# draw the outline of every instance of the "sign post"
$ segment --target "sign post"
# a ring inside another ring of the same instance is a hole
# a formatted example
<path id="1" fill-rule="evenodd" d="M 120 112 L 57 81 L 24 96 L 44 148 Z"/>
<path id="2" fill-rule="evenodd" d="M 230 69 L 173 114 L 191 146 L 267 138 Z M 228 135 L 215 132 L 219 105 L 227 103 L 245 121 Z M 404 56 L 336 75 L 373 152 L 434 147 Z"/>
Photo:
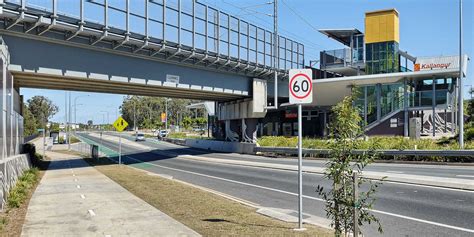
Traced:
<path id="1" fill-rule="evenodd" d="M 297 104 L 298 108 L 298 214 L 298 230 L 304 230 L 302 223 L 303 219 L 303 215 L 302 184 L 303 183 L 302 176 L 302 104 L 308 104 L 312 103 L 313 98 L 312 91 L 312 69 L 289 69 L 289 100 L 290 104 Z"/>
<path id="2" fill-rule="evenodd" d="M 122 135 L 121 133 L 128 125 L 127 121 L 126 121 L 120 116 L 114 123 L 113 125 L 115 128 L 119 133 L 119 166 L 121 163 L 121 139 Z"/>

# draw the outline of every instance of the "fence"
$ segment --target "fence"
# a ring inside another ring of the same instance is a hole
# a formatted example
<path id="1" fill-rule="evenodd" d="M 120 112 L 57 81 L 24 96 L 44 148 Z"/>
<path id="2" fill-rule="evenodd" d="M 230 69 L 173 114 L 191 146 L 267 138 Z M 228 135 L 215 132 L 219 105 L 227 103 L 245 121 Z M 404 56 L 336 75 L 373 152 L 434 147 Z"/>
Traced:
<path id="1" fill-rule="evenodd" d="M 99 153 L 98 152 L 98 147 L 97 145 L 93 145 L 82 142 L 78 142 L 80 143 L 75 143 L 70 145 L 71 150 L 74 151 L 78 152 L 92 158 L 98 158 Z"/>

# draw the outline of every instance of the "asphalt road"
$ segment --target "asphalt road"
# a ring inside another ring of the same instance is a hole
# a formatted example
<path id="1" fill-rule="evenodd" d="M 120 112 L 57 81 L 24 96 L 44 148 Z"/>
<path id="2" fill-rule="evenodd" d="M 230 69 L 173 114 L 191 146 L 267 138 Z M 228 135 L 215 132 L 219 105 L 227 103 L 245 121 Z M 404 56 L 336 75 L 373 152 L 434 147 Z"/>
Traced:
<path id="1" fill-rule="evenodd" d="M 149 139 L 141 144 L 156 148 L 152 152 L 140 150 L 130 146 L 122 145 L 122 151 L 126 154 L 123 159 L 127 164 L 139 163 L 133 165 L 155 173 L 168 175 L 176 179 L 212 189 L 255 203 L 260 206 L 295 210 L 294 214 L 296 215 L 297 205 L 297 173 L 292 171 L 286 171 L 262 168 L 254 168 L 242 166 L 217 164 L 176 158 L 170 154 L 188 154 L 192 152 L 205 153 L 198 150 L 185 148 L 168 143 L 152 141 Z M 380 220 L 384 229 L 384 236 L 474 236 L 474 192 L 420 186 L 389 183 L 384 183 L 378 190 L 374 213 Z M 305 173 L 303 177 L 304 213 L 321 217 L 325 217 L 324 204 L 314 190 L 318 184 L 328 189 L 331 184 L 320 175 Z M 366 236 L 379 236 L 374 225 L 362 227 Z M 103 145 L 113 150 L 118 150 L 118 144 L 104 140 Z M 229 154 L 212 153 L 205 156 L 215 156 L 228 158 Z M 243 159 L 254 158 L 232 154 L 237 159 Z M 97 138 L 86 135 L 80 135 L 86 138 L 98 142 Z M 288 160 L 284 162 L 291 162 L 295 163 L 295 160 Z M 448 175 L 450 171 L 443 172 Z"/>
<path id="2" fill-rule="evenodd" d="M 374 163 L 365 168 L 368 171 L 385 172 L 389 173 L 406 174 L 453 178 L 474 180 L 474 166 L 450 165 L 435 165 L 413 164 L 385 163 Z M 184 149 L 180 146 L 170 144 L 166 148 L 171 151 L 181 155 L 187 154 L 191 155 L 215 158 L 236 160 L 240 160 L 264 162 L 278 164 L 295 164 L 295 159 L 287 158 L 274 158 L 249 155 L 241 155 L 221 153 L 215 153 L 199 149 L 189 148 Z M 307 167 L 324 167 L 326 162 L 323 160 L 303 160 L 303 165 Z M 149 138 L 143 143 L 148 146 L 155 146 L 160 143 L 157 139 Z M 135 137 L 124 133 L 123 138 L 127 139 L 131 141 L 135 141 Z M 109 135 L 116 135 L 112 133 Z"/>

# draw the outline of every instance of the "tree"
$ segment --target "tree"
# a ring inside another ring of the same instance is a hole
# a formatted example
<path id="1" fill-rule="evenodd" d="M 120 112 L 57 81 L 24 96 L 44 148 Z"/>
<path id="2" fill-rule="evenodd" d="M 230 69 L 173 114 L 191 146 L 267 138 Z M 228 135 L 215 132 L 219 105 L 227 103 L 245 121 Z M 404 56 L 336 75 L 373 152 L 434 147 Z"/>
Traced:
<path id="1" fill-rule="evenodd" d="M 370 223 L 374 222 L 378 224 L 378 229 L 381 234 L 383 232 L 380 222 L 374 215 L 369 212 L 375 202 L 374 195 L 379 184 L 364 178 L 357 179 L 357 188 L 366 182 L 369 186 L 368 191 L 359 193 L 359 197 L 356 201 L 354 194 L 352 178 L 354 172 L 361 173 L 363 169 L 377 157 L 374 146 L 365 154 L 354 154 L 354 152 L 360 142 L 357 138 L 364 134 L 360 125 L 362 120 L 357 110 L 353 105 L 354 97 L 346 97 L 343 101 L 339 103 L 332 108 L 333 114 L 330 128 L 331 136 L 333 140 L 330 144 L 330 159 L 326 166 L 325 178 L 332 180 L 332 186 L 328 191 L 318 184 L 317 191 L 325 201 L 325 208 L 327 217 L 332 219 L 332 225 L 335 229 L 335 235 L 338 236 L 354 231 L 353 210 L 355 209 L 359 212 L 357 224 L 360 226 L 366 223 Z"/>
<path id="2" fill-rule="evenodd" d="M 46 123 L 48 122 L 50 118 L 58 112 L 58 106 L 54 105 L 52 101 L 47 98 L 43 96 L 35 96 L 27 100 L 28 108 L 32 114 L 35 118 L 39 127 L 45 127 Z"/>
<path id="3" fill-rule="evenodd" d="M 158 97 L 134 96 L 126 96 L 120 108 L 122 116 L 125 120 L 129 122 L 131 128 L 135 124 L 142 128 L 155 129 L 165 125 L 161 121 L 161 113 L 164 113 L 166 109 L 166 98 Z M 168 125 L 177 123 L 180 117 L 183 118 L 190 115 L 190 111 L 186 110 L 186 106 L 194 102 L 186 99 L 170 99 L 168 102 Z M 136 121 L 133 120 L 136 118 Z"/>
<path id="4" fill-rule="evenodd" d="M 23 105 L 23 109 L 24 127 L 24 136 L 30 136 L 37 133 L 37 122 L 35 118 L 29 109 L 24 103 Z"/>
<path id="5" fill-rule="evenodd" d="M 189 117 L 184 117 L 182 121 L 181 122 L 182 126 L 186 129 L 192 128 L 191 127 L 193 123 L 192 119 Z"/>
<path id="6" fill-rule="evenodd" d="M 197 126 L 201 128 L 207 123 L 207 119 L 202 117 L 197 117 L 199 118 L 195 118 L 194 121 Z"/>
<path id="7" fill-rule="evenodd" d="M 59 132 L 60 131 L 60 127 L 59 123 L 53 123 L 55 122 L 51 123 L 50 131 L 55 131 Z"/>

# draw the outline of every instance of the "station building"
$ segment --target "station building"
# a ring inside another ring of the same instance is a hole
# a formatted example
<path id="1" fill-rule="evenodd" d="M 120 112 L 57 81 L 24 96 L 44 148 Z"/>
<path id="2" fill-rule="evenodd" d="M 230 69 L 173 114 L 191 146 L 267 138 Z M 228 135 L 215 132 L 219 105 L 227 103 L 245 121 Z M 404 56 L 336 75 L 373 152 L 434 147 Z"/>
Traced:
<path id="1" fill-rule="evenodd" d="M 341 44 L 341 49 L 320 51 L 320 68 L 313 68 L 313 104 L 304 106 L 303 115 L 303 136 L 310 137 L 324 137 L 328 135 L 328 125 L 331 119 L 331 107 L 338 103 L 346 96 L 357 93 L 357 99 L 354 104 L 358 109 L 363 119 L 366 135 L 408 136 L 411 118 L 419 118 L 419 133 L 423 136 L 437 137 L 454 135 L 457 127 L 457 84 L 460 65 L 465 76 L 468 60 L 467 54 L 463 56 L 463 65 L 459 64 L 459 56 L 419 57 L 409 54 L 400 47 L 399 13 L 395 8 L 369 12 L 365 13 L 365 32 L 353 28 L 349 29 L 322 29 L 318 31 Z M 280 98 L 281 103 L 279 110 L 269 110 L 264 118 L 259 120 L 259 136 L 274 135 L 293 136 L 297 135 L 297 108 L 287 103 L 288 98 Z"/>

